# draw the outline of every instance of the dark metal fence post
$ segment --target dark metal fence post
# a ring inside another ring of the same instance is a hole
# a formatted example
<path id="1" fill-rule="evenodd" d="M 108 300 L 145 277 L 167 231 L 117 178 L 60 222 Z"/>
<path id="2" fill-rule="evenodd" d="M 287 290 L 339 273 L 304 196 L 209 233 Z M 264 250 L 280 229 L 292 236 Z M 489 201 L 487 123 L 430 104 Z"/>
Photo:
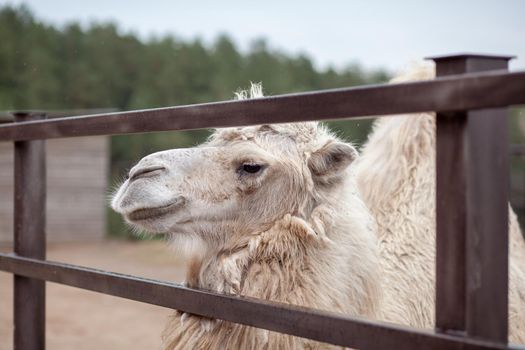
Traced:
<path id="1" fill-rule="evenodd" d="M 45 260 L 46 251 L 45 219 L 46 215 L 46 157 L 44 140 L 34 140 L 32 141 L 18 141 L 14 143 L 15 162 L 14 167 L 14 250 L 17 255 Z M 14 275 L 14 350 L 45 350 L 45 282 L 21 276 Z M 18 112 L 14 114 L 16 122 L 44 119 L 45 115 L 41 113 L 27 112 Z"/>
<path id="2" fill-rule="evenodd" d="M 436 211 L 437 238 L 436 243 L 436 328 L 444 332 L 465 332 L 470 336 L 507 343 L 508 319 L 508 187 L 508 149 L 506 108 L 474 111 L 437 114 L 436 164 L 437 168 Z M 507 70 L 510 57 L 471 55 L 457 55 L 433 58 L 436 63 L 436 75 L 440 77 L 453 74 L 470 73 L 491 70 Z"/>

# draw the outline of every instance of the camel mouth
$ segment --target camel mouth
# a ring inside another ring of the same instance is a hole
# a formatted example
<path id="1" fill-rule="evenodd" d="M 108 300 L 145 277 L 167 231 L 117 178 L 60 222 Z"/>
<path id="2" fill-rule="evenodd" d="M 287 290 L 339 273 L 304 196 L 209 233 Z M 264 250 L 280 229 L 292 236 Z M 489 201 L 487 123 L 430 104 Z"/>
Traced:
<path id="1" fill-rule="evenodd" d="M 164 216 L 172 213 L 185 204 L 185 200 L 183 197 L 179 197 L 174 201 L 166 205 L 155 207 L 150 207 L 137 209 L 133 211 L 126 215 L 127 219 L 134 222 L 141 221 L 151 220 L 160 218 Z"/>

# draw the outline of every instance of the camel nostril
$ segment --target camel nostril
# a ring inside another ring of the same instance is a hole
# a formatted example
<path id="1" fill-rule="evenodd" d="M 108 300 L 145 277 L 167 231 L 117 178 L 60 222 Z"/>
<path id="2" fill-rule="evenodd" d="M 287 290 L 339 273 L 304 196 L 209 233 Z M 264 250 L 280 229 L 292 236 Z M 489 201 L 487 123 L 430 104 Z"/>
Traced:
<path id="1" fill-rule="evenodd" d="M 132 181 L 142 177 L 146 177 L 154 175 L 155 172 L 166 170 L 166 168 L 162 166 L 152 166 L 150 167 L 146 167 L 133 170 L 128 174 L 128 177 L 129 181 Z"/>

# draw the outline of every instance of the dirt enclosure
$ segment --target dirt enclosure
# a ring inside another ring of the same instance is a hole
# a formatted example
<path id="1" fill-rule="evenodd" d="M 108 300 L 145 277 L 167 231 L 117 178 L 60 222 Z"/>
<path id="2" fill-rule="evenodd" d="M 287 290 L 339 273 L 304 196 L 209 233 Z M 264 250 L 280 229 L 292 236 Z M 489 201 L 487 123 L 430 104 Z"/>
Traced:
<path id="1" fill-rule="evenodd" d="M 167 318 L 172 312 L 168 309 L 52 283 L 46 283 L 46 347 L 50 350 L 127 349 L 157 349 L 160 344 L 160 335 Z M 111 241 L 107 242 L 83 244 L 57 244 L 48 246 L 48 260 L 58 261 L 151 278 L 179 282 L 183 280 L 184 262 L 177 258 L 166 246 L 165 242 L 130 242 Z M 12 274 L 0 272 L 0 350 L 12 350 L 13 316 L 12 302 L 13 292 Z M 0 249 L 4 252 L 10 250 Z"/>

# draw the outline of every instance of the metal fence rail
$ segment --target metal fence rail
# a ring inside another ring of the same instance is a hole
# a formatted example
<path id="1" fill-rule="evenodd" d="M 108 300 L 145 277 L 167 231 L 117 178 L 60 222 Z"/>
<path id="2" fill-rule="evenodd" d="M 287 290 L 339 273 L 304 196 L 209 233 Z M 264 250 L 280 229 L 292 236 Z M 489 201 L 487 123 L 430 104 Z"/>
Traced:
<path id="1" fill-rule="evenodd" d="M 138 133 L 159 131 L 222 127 L 261 124 L 349 118 L 429 111 L 453 111 L 497 107 L 525 103 L 525 72 L 508 73 L 499 71 L 439 78 L 427 81 L 337 89 L 261 98 L 251 100 L 222 102 L 84 116 L 0 125 L 0 141 L 16 141 L 70 137 Z"/>
<path id="2" fill-rule="evenodd" d="M 508 349 L 501 343 L 459 338 L 451 335 L 440 334 L 383 323 L 376 323 L 363 319 L 347 317 L 341 314 L 328 312 L 252 298 L 224 295 L 207 291 L 191 289 L 177 284 L 130 276 L 66 264 L 32 259 L 5 254 L 0 254 L 0 269 L 19 275 L 62 284 L 160 306 L 176 309 L 186 312 L 286 333 L 329 343 L 357 348 L 407 349 L 411 348 L 442 349 Z"/>
<path id="3" fill-rule="evenodd" d="M 525 72 L 506 73 L 508 57 L 458 55 L 435 58 L 438 78 L 431 81 L 342 89 L 247 100 L 49 120 L 28 121 L 27 118 L 40 118 L 38 113 L 20 114 L 16 122 L 0 126 L 0 141 L 15 141 L 15 254 L 0 254 L 0 269 L 15 274 L 15 350 L 44 349 L 45 340 L 45 280 L 206 316 L 345 346 L 366 349 L 418 348 L 439 349 L 525 349 L 507 343 L 508 323 L 508 232 L 507 192 L 500 184 L 506 184 L 508 173 L 506 117 L 504 107 L 515 104 L 525 104 Z M 45 212 L 45 164 L 44 139 L 50 138 L 129 133 L 356 117 L 437 110 L 437 189 L 436 332 L 425 331 L 347 317 L 342 315 L 250 298 L 222 295 L 169 283 L 128 276 L 60 263 L 45 261 L 45 217 L 31 214 Z"/>

